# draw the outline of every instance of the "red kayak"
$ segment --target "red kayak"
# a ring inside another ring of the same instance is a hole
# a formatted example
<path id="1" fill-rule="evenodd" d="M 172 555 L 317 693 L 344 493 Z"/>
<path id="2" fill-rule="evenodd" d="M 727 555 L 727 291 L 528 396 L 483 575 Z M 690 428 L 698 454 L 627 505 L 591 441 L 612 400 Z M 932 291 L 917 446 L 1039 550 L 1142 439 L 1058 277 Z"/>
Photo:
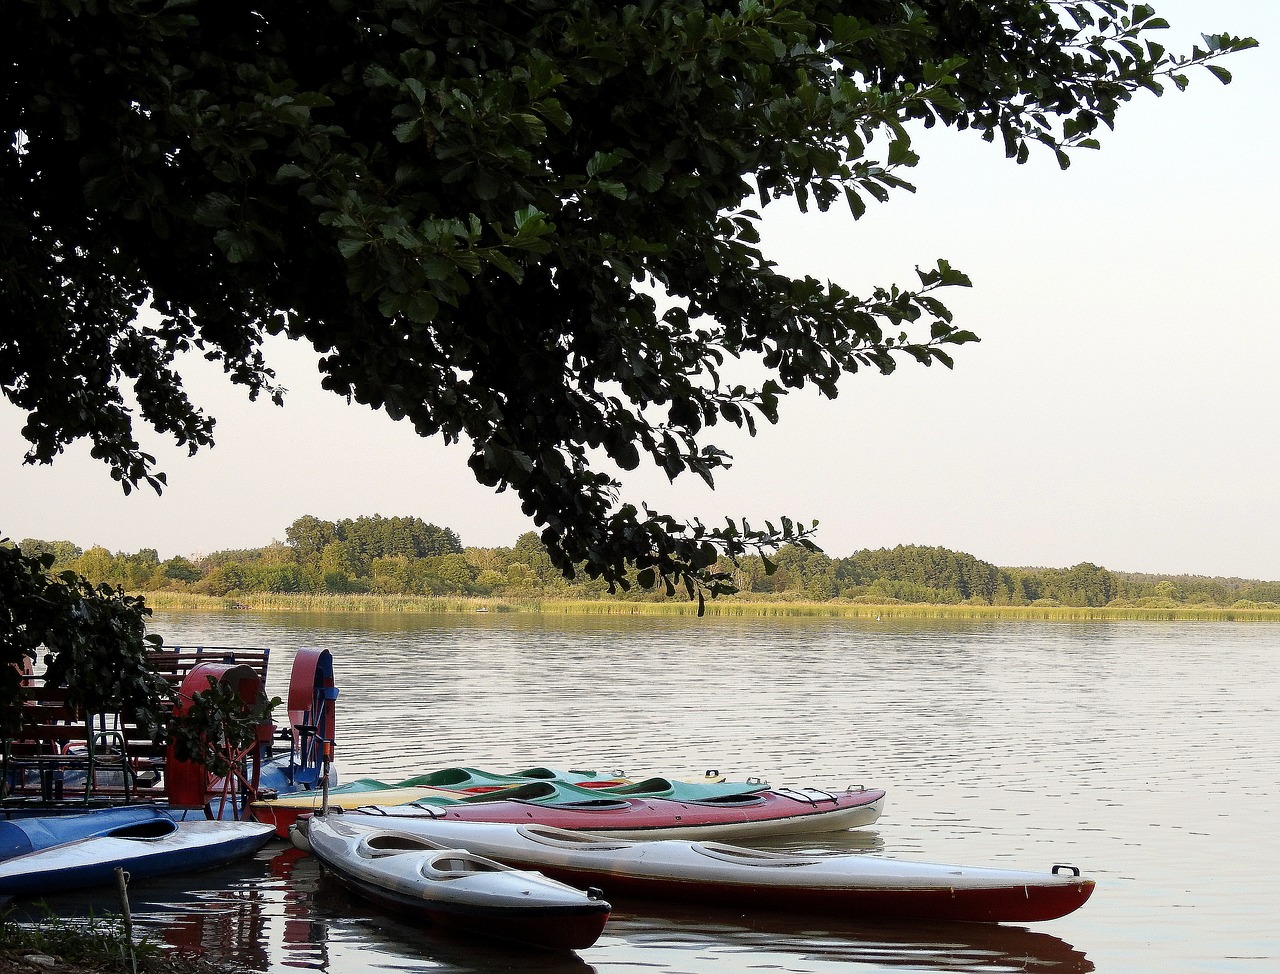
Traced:
<path id="1" fill-rule="evenodd" d="M 838 831 L 870 825 L 880 817 L 886 792 L 876 789 L 853 789 L 837 792 L 802 787 L 798 789 L 774 789 L 704 801 L 678 801 L 669 799 L 608 797 L 557 804 L 510 800 L 442 805 L 422 803 L 399 805 L 369 804 L 354 811 L 383 817 L 543 825 L 620 838 L 727 839 Z"/>

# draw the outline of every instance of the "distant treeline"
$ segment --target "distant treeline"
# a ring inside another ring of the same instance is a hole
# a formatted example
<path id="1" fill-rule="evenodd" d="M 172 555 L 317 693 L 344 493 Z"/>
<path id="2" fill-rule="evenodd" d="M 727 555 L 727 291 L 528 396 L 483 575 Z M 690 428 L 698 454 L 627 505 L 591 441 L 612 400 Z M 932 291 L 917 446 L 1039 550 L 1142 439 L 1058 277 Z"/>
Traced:
<path id="1" fill-rule="evenodd" d="M 582 577 L 569 582 L 554 567 L 536 533 L 524 533 L 512 547 L 466 548 L 456 533 L 413 517 L 363 517 L 332 522 L 305 515 L 286 529 L 286 540 L 263 547 L 160 560 L 154 548 L 128 554 L 94 546 L 86 551 L 67 541 L 22 540 L 18 546 L 26 553 L 48 553 L 54 556 L 53 571 L 72 569 L 92 580 L 121 586 L 132 592 L 178 590 L 230 598 L 255 593 L 309 593 L 431 596 L 456 595 L 550 598 L 594 598 L 606 595 L 605 585 Z M 1275 608 L 1280 605 L 1280 582 L 1193 576 L 1165 576 L 1116 572 L 1086 562 L 1070 568 L 1002 568 L 963 553 L 939 547 L 899 546 L 892 549 L 864 550 L 840 559 L 796 547 L 783 548 L 772 559 L 772 573 L 760 557 L 746 557 L 737 566 L 725 563 L 743 597 L 814 601 L 840 600 L 880 604 L 913 603 L 1000 605 L 1128 606 L 1162 608 L 1190 606 Z M 660 592 L 635 588 L 625 597 L 652 600 L 664 598 Z"/>

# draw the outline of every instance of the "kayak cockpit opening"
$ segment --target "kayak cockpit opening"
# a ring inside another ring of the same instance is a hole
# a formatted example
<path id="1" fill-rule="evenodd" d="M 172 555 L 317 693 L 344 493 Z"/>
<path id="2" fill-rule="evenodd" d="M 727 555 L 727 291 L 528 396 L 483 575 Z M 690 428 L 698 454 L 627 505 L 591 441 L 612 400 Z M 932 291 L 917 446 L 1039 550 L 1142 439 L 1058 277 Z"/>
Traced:
<path id="1" fill-rule="evenodd" d="M 822 861 L 821 857 L 805 856 L 798 856 L 792 853 L 747 848 L 712 842 L 694 842 L 689 844 L 690 850 L 710 858 L 747 865 L 755 865 L 771 867 L 791 867 L 810 866 Z"/>
<path id="2" fill-rule="evenodd" d="M 552 781 L 564 779 L 564 773 L 555 770 L 550 768 L 540 767 L 533 767 L 520 770 L 513 773 L 512 777 L 521 778 Z M 570 771 L 569 774 L 586 773 L 584 772 L 576 772 Z"/>
<path id="3" fill-rule="evenodd" d="M 423 876 L 430 879 L 454 879 L 473 874 L 505 871 L 507 868 L 495 862 L 468 854 L 465 850 L 446 850 L 440 855 L 424 861 L 420 871 Z"/>
<path id="4" fill-rule="evenodd" d="M 628 840 L 612 839 L 604 839 L 591 834 L 556 828 L 551 826 L 531 825 L 522 825 L 517 828 L 517 832 L 524 838 L 547 846 L 583 849 L 598 852 L 622 850 L 637 844 Z"/>
<path id="5" fill-rule="evenodd" d="M 752 793 L 741 793 L 724 795 L 694 798 L 688 800 L 688 804 L 738 807 L 760 805 L 765 803 L 765 799 L 758 794 Z"/>
<path id="6" fill-rule="evenodd" d="M 351 811 L 357 814 L 374 816 L 389 817 L 421 818 L 440 819 L 447 817 L 447 806 L 436 806 L 414 802 L 395 806 L 362 805 Z"/>
<path id="7" fill-rule="evenodd" d="M 404 834 L 387 832 L 367 836 L 358 845 L 358 854 L 368 858 L 376 858 L 407 853 L 435 852 L 448 847 L 419 837 Z"/>
<path id="8" fill-rule="evenodd" d="M 673 782 L 668 779 L 660 777 L 651 777 L 637 782 L 609 787 L 610 793 L 643 796 L 674 792 L 675 788 Z"/>
<path id="9" fill-rule="evenodd" d="M 108 833 L 111 838 L 117 838 L 144 841 L 153 841 L 173 835 L 178 829 L 178 823 L 172 819 L 164 818 L 123 826 Z"/>

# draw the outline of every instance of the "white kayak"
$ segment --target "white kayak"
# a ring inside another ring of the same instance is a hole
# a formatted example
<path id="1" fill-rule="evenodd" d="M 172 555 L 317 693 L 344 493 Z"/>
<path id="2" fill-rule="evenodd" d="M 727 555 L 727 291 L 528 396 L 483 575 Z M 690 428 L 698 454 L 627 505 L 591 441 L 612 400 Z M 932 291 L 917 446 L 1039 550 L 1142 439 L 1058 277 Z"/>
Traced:
<path id="1" fill-rule="evenodd" d="M 516 867 L 535 869 L 569 883 L 595 885 L 612 897 L 635 895 L 765 909 L 834 914 L 853 918 L 886 918 L 996 922 L 1032 922 L 1057 918 L 1077 910 L 1091 895 L 1095 882 L 1081 877 L 1076 867 L 1058 866 L 1042 872 L 905 861 L 860 854 L 806 854 L 748 849 L 719 843 L 672 840 L 633 842 L 542 826 L 421 819 L 397 819 L 398 832 L 444 846 L 457 846 Z M 360 814 L 340 815 L 343 822 L 358 821 Z"/>
<path id="2" fill-rule="evenodd" d="M 134 880 L 160 875 L 200 870 L 220 865 L 251 855 L 273 838 L 273 827 L 255 822 L 192 820 L 179 822 L 165 816 L 123 825 L 106 833 L 65 842 L 0 862 L 0 894 L 29 896 L 114 883 L 116 867 L 124 868 Z"/>
<path id="3" fill-rule="evenodd" d="M 612 909 L 598 890 L 581 891 L 535 872 L 514 868 L 380 822 L 352 822 L 353 816 L 332 813 L 304 820 L 305 845 L 336 878 L 354 892 L 385 907 L 458 930 L 553 949 L 582 949 L 596 942 Z"/>

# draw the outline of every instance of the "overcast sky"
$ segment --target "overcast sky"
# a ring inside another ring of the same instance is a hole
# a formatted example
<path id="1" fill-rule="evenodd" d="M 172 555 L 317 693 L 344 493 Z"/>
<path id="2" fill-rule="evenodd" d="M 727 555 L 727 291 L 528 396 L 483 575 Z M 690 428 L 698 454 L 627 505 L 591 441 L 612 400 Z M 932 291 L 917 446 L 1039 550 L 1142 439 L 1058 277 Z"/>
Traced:
<path id="1" fill-rule="evenodd" d="M 918 141 L 917 194 L 899 194 L 856 223 L 846 214 L 800 216 L 775 203 L 766 210 L 765 247 L 786 271 L 837 281 L 859 295 L 879 284 L 915 282 L 914 268 L 945 258 L 970 275 L 975 287 L 948 297 L 959 323 L 984 339 L 956 350 L 955 371 L 904 364 L 892 377 L 863 373 L 848 379 L 835 403 L 804 395 L 784 400 L 781 423 L 752 440 L 728 433 L 713 439 L 737 457 L 713 495 L 693 479 L 672 489 L 656 472 L 627 481 L 626 495 L 674 514 L 719 523 L 724 515 L 821 521 L 818 543 L 832 556 L 900 544 L 942 545 L 1003 566 L 1068 566 L 1086 561 L 1121 570 L 1280 579 L 1280 315 L 1276 311 L 1280 6 L 1275 0 L 1158 0 L 1153 4 L 1174 26 L 1168 47 L 1186 47 L 1199 30 L 1256 36 L 1264 46 L 1226 61 L 1237 80 L 1227 88 L 1200 71 L 1187 92 L 1136 96 L 1098 153 L 1080 152 L 1065 173 L 1046 155 L 1020 168 L 971 133 L 929 133 Z M 168 474 L 171 487 L 159 498 L 143 488 L 126 498 L 81 444 L 50 467 L 24 467 L 23 413 L 0 401 L 0 536 L 61 540 L 125 551 L 156 547 L 162 557 L 268 544 L 299 516 L 413 515 L 455 530 L 467 546 L 509 545 L 532 526 L 513 497 L 477 486 L 466 465 L 467 449 L 419 439 L 408 426 L 319 390 L 313 351 L 284 341 L 268 343 L 267 355 L 289 393 L 285 409 L 244 400 L 242 392 L 198 362 L 190 371 L 192 396 L 217 418 L 216 447 L 191 459 L 154 437 L 140 437 Z"/>

